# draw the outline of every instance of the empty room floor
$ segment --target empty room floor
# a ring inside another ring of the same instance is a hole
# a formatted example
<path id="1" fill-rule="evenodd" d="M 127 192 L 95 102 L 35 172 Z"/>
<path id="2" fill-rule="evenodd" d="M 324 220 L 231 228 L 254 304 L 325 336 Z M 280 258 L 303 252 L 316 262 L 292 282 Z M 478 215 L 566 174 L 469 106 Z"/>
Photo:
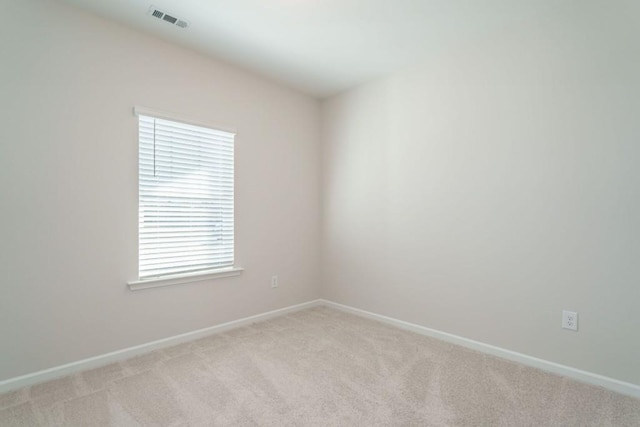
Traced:
<path id="1" fill-rule="evenodd" d="M 172 426 L 358 426 L 394 425 L 435 426 L 640 426 L 640 400 L 517 364 L 326 307 L 315 307 L 143 355 L 124 361 L 0 395 L 0 426 L 64 425 L 121 426 L 155 425 Z"/>

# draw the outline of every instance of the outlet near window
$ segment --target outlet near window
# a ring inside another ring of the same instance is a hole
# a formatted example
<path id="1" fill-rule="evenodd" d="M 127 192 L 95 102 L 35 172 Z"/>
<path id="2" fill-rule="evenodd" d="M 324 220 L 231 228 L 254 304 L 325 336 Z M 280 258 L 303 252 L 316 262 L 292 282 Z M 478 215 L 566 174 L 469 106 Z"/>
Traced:
<path id="1" fill-rule="evenodd" d="M 562 315 L 562 328 L 570 330 L 577 331 L 578 329 L 578 313 L 565 310 L 563 310 Z"/>

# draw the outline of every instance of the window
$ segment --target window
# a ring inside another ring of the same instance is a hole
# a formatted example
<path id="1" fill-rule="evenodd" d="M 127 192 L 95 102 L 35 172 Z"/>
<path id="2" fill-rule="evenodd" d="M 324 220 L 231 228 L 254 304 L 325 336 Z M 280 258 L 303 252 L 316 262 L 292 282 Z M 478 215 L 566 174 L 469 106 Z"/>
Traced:
<path id="1" fill-rule="evenodd" d="M 168 276 L 202 274 L 219 269 L 232 268 L 234 264 L 234 133 L 159 118 L 137 112 L 139 120 L 139 281 L 158 279 Z"/>

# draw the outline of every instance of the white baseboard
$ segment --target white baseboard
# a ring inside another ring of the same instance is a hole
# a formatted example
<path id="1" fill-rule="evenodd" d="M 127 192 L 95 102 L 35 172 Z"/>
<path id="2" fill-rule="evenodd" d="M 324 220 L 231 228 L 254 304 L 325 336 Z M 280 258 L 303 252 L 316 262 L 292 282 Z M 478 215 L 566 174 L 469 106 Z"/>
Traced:
<path id="1" fill-rule="evenodd" d="M 610 390 L 640 399 L 640 385 L 633 384 L 590 372 L 581 370 L 498 347 L 422 326 L 337 303 L 326 300 L 320 300 L 321 304 L 330 307 L 395 326 L 407 330 L 468 348 L 525 365 L 570 378 L 581 382 L 606 388 Z"/>
<path id="2" fill-rule="evenodd" d="M 155 350 L 168 347 L 207 336 L 286 314 L 323 304 L 320 299 L 311 301 L 287 307 L 205 328 L 120 350 L 89 358 L 28 374 L 0 381 L 0 393 L 6 392 L 39 383 L 82 371 L 102 366 Z"/>

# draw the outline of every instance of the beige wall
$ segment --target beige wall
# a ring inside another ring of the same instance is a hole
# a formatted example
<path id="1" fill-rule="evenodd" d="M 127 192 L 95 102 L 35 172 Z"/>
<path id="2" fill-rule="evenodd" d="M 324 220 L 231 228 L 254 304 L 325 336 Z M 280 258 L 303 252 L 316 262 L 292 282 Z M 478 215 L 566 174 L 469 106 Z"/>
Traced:
<path id="1" fill-rule="evenodd" d="M 331 98 L 323 103 L 323 142 L 322 295 L 327 299 L 640 385 L 640 116 L 640 52 L 636 12 L 596 1 L 544 22 L 532 23 L 474 41 L 473 46 L 450 50 L 428 62 Z M 580 312 L 580 331 L 576 333 L 560 329 L 562 308 Z"/>
<path id="2" fill-rule="evenodd" d="M 0 380 L 317 298 L 319 236 L 318 101 L 240 70 L 130 30 L 54 1 L 3 1 L 3 13 L 11 18 L 2 23 L 0 81 L 1 130 L 0 151 Z M 134 105 L 169 111 L 197 120 L 237 128 L 236 169 L 237 258 L 246 271 L 238 277 L 130 293 L 125 282 L 137 277 L 137 122 L 131 111 Z M 270 287 L 270 275 L 279 273 L 280 287 L 274 291 Z"/>

